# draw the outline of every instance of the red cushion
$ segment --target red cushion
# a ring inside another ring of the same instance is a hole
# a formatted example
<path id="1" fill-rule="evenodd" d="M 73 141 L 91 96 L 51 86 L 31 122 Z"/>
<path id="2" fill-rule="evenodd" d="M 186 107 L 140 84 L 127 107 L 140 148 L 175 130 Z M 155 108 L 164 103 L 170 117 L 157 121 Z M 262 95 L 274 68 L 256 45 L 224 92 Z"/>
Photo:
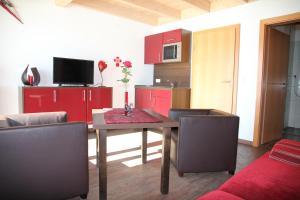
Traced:
<path id="1" fill-rule="evenodd" d="M 219 189 L 221 190 L 235 195 L 248 200 L 264 200 L 262 199 L 271 200 L 291 200 L 300 199 L 300 168 L 295 166 L 286 164 L 269 158 L 269 153 L 266 153 L 261 157 L 245 168 L 222 185 Z"/>
<path id="2" fill-rule="evenodd" d="M 210 192 L 199 198 L 196 200 L 244 200 L 241 198 L 226 192 L 218 190 L 215 191 L 211 192 Z"/>
<path id="3" fill-rule="evenodd" d="M 295 147 L 300 149 L 300 142 L 292 140 L 287 139 L 283 139 L 278 142 L 276 143 L 279 144 L 284 144 L 288 145 L 292 147 Z"/>
<path id="4" fill-rule="evenodd" d="M 294 165 L 300 167 L 300 146 L 295 145 L 291 143 L 287 143 L 283 141 L 280 141 L 274 145 L 269 156 L 270 158 L 287 164 Z"/>

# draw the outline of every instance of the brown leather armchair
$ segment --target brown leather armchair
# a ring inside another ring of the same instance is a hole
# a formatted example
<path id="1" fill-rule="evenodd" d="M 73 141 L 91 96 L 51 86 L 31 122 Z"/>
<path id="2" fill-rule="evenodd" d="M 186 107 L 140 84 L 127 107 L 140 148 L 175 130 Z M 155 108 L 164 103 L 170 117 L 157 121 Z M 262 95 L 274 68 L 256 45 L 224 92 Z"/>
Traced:
<path id="1" fill-rule="evenodd" d="M 3 116 L 0 117 L 0 198 L 7 200 L 18 200 L 22 199 L 27 200 L 55 200 L 71 198 L 76 196 L 80 196 L 86 199 L 89 188 L 88 169 L 88 142 L 87 125 L 84 123 L 66 123 L 67 117 L 66 112 L 56 112 L 52 113 L 37 113 Z"/>
<path id="2" fill-rule="evenodd" d="M 178 171 L 179 176 L 183 176 L 184 173 L 210 172 L 217 171 L 229 171 L 230 174 L 234 174 L 236 167 L 236 161 L 238 137 L 239 117 L 231 114 L 216 110 L 210 109 L 171 109 L 169 112 L 169 118 L 180 121 L 180 127 L 177 129 L 172 129 L 171 138 L 171 153 L 170 157 L 172 162 Z"/>

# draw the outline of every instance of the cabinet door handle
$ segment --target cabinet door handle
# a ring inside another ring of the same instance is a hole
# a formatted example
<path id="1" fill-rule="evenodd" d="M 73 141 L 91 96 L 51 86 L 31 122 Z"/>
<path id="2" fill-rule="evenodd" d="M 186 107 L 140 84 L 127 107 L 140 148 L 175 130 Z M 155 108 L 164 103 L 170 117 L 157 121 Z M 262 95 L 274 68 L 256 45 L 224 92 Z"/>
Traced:
<path id="1" fill-rule="evenodd" d="M 85 98 L 86 94 L 84 89 L 83 91 L 83 100 L 85 103 L 86 100 L 86 96 Z"/>
<path id="2" fill-rule="evenodd" d="M 173 38 L 166 40 L 168 42 L 176 40 L 174 39 L 176 38 Z"/>
<path id="3" fill-rule="evenodd" d="M 89 101 L 91 102 L 92 91 L 90 89 L 89 92 Z"/>
<path id="4" fill-rule="evenodd" d="M 57 100 L 56 91 L 57 90 L 53 90 L 53 101 L 55 104 Z"/>

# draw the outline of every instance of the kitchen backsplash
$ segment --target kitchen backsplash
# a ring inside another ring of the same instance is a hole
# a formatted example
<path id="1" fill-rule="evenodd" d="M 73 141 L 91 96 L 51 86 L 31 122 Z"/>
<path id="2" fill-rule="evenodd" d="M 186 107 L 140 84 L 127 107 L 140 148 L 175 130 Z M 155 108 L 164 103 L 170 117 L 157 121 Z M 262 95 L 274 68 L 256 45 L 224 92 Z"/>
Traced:
<path id="1" fill-rule="evenodd" d="M 154 65 L 154 78 L 153 80 L 154 86 L 163 86 L 184 87 L 190 87 L 190 73 L 191 69 L 189 61 L 185 63 L 176 63 L 162 64 L 158 64 Z"/>

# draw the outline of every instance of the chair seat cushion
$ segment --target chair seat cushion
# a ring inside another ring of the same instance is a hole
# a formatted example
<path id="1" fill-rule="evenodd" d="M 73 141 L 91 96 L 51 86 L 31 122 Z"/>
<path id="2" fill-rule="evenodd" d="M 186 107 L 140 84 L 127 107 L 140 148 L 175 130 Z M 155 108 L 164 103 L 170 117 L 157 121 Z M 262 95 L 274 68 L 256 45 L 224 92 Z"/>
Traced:
<path id="1" fill-rule="evenodd" d="M 241 171 L 226 182 L 220 187 L 220 190 L 230 193 L 245 199 L 252 200 L 262 199 L 283 200 L 291 200 L 300 199 L 300 168 L 292 165 L 288 165 L 284 163 L 269 158 L 269 152 L 268 152 L 248 166 Z"/>

